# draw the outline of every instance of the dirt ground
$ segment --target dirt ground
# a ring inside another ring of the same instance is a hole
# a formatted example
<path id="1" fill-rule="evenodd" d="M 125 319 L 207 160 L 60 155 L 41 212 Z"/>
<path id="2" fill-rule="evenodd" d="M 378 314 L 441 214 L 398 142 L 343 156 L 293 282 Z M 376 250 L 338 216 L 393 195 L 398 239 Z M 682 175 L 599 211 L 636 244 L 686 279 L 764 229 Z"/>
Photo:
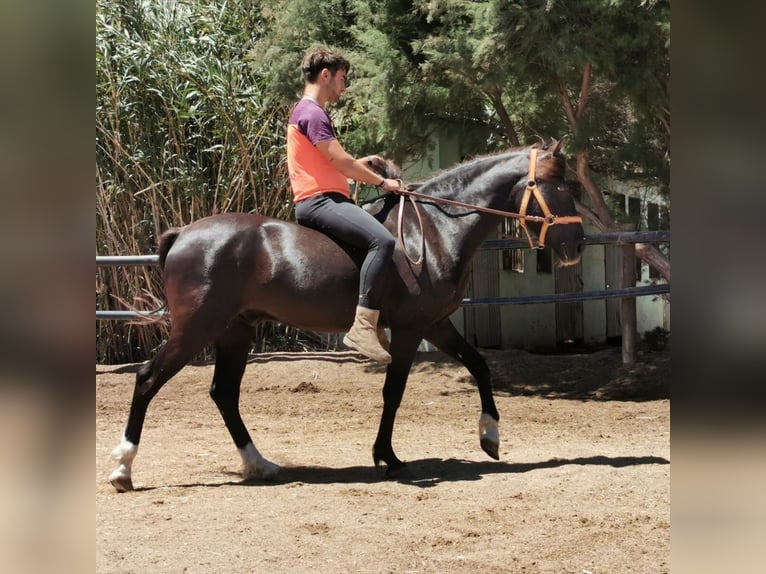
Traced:
<path id="1" fill-rule="evenodd" d="M 383 369 L 349 354 L 277 355 L 253 357 L 243 379 L 241 403 L 243 417 L 261 454 L 284 468 L 279 482 L 243 482 L 239 476 L 240 458 L 208 394 L 212 365 L 188 366 L 164 387 L 150 407 L 132 474 L 136 491 L 118 495 L 106 480 L 115 465 L 109 454 L 119 441 L 127 418 L 136 365 L 96 366 L 96 568 L 98 573 L 385 573 L 458 573 L 491 572 L 605 574 L 636 572 L 657 574 L 669 571 L 670 505 L 670 452 L 669 353 L 642 352 L 636 369 L 622 369 L 618 347 L 586 354 L 536 355 L 521 351 L 481 350 L 491 367 L 500 419 L 500 462 L 493 461 L 480 449 L 478 437 L 479 399 L 468 371 L 438 353 L 421 353 L 413 368 L 394 431 L 394 450 L 407 463 L 412 476 L 390 481 L 372 465 L 371 451 L 382 406 Z"/>

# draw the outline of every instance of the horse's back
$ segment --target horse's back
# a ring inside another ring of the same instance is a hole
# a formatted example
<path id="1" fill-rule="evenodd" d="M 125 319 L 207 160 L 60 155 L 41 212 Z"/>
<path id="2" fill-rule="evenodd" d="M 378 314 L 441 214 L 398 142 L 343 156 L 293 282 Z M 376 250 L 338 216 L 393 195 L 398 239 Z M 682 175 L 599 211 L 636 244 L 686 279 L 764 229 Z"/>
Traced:
<path id="1" fill-rule="evenodd" d="M 352 254 L 322 233 L 295 223 L 258 214 L 234 213 L 224 213 L 203 218 L 177 230 L 172 229 L 167 232 L 176 236 L 166 255 L 166 265 L 183 261 L 187 264 L 194 258 L 203 261 L 207 270 L 233 261 L 243 267 L 257 262 L 271 267 L 273 278 L 291 267 L 325 267 L 329 265 L 340 267 L 353 265 Z"/>
<path id="2" fill-rule="evenodd" d="M 255 317 L 267 318 L 293 325 L 331 330 L 344 328 L 347 314 L 352 314 L 358 288 L 358 268 L 350 253 L 320 232 L 289 222 L 256 214 L 229 213 L 206 217 L 186 226 L 179 231 L 167 253 L 163 272 L 167 299 L 172 315 L 206 306 L 220 309 L 220 313 L 234 315 L 246 312 Z"/>

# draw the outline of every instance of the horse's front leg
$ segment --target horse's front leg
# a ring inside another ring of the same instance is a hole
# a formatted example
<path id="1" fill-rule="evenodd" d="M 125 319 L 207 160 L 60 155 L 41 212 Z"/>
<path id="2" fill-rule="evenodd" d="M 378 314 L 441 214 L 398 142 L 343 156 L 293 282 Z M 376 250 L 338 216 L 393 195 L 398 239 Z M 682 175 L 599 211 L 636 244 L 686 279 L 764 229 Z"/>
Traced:
<path id="1" fill-rule="evenodd" d="M 490 381 L 490 373 L 486 362 L 479 352 L 464 339 L 455 328 L 448 318 L 434 325 L 425 338 L 451 357 L 462 363 L 476 380 L 480 396 L 482 412 L 479 421 L 480 444 L 483 450 L 495 460 L 499 460 L 499 431 L 498 427 L 499 415 L 495 404 Z"/>
<path id="2" fill-rule="evenodd" d="M 377 467 L 381 460 L 387 464 L 386 476 L 394 477 L 405 467 L 405 463 L 400 460 L 393 451 L 392 442 L 392 434 L 397 411 L 401 402 L 413 360 L 422 337 L 411 333 L 392 330 L 391 334 L 390 351 L 393 360 L 387 367 L 386 376 L 383 391 L 384 404 L 378 431 L 373 448 L 373 460 Z"/>

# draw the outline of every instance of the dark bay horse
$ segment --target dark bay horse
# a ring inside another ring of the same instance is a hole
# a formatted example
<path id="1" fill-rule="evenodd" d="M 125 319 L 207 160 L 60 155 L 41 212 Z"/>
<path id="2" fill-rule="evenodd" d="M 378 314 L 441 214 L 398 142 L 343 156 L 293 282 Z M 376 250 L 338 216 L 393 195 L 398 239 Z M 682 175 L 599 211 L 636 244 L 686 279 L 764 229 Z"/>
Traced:
<path id="1" fill-rule="evenodd" d="M 253 336 L 253 326 L 260 321 L 275 321 L 307 331 L 344 332 L 351 326 L 357 301 L 360 254 L 312 229 L 256 214 L 228 213 L 204 218 L 184 227 L 167 230 L 160 238 L 159 255 L 172 325 L 169 339 L 154 357 L 139 368 L 126 429 L 114 455 L 120 463 L 109 479 L 118 492 L 133 489 L 131 470 L 149 403 L 162 386 L 211 341 L 215 348 L 215 369 L 210 393 L 242 458 L 245 478 L 273 479 L 280 468 L 263 457 L 255 447 L 239 413 L 240 386 Z M 409 201 L 403 210 L 403 231 L 409 252 L 423 246 L 423 261 L 417 264 L 407 257 L 398 243 L 380 317 L 380 325 L 390 328 L 392 361 L 387 367 L 383 390 L 384 406 L 373 450 L 373 462 L 387 464 L 387 476 L 394 476 L 406 465 L 395 454 L 391 444 L 394 422 L 418 346 L 423 338 L 465 366 L 476 380 L 481 406 L 479 428 L 481 448 L 491 457 L 498 460 L 499 437 L 497 413 L 485 359 L 454 328 L 449 317 L 459 307 L 467 287 L 473 256 L 484 240 L 496 230 L 503 215 L 481 209 L 521 211 L 537 217 L 527 224 L 532 233 L 545 238 L 564 266 L 579 262 L 584 232 L 564 180 L 564 160 L 555 143 L 538 150 L 534 147 L 478 158 L 441 173 L 417 187 L 421 225 Z M 396 235 L 399 196 L 391 193 L 364 206 Z M 523 196 L 535 182 L 540 195 Z M 454 205 L 441 200 L 471 204 L 475 209 Z M 554 224 L 557 217 L 569 224 Z"/>

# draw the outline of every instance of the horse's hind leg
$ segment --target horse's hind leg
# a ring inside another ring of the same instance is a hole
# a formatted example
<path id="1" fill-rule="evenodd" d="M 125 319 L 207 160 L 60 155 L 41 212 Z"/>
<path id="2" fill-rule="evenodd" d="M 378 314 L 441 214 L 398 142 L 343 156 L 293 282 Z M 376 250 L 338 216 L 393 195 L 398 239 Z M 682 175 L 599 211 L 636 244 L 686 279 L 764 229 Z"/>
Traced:
<path id="1" fill-rule="evenodd" d="M 480 396 L 482 411 L 479 422 L 480 443 L 483 450 L 494 459 L 499 460 L 499 432 L 498 427 L 499 415 L 494 400 L 490 379 L 490 372 L 486 362 L 479 352 L 464 339 L 454 327 L 448 318 L 433 326 L 425 338 L 451 357 L 462 363 L 476 380 Z"/>
<path id="2" fill-rule="evenodd" d="M 248 479 L 272 479 L 278 474 L 279 467 L 263 458 L 254 444 L 240 414 L 239 405 L 241 381 L 246 367 L 247 357 L 252 337 L 252 327 L 241 320 L 235 319 L 221 336 L 215 342 L 215 352 L 216 360 L 213 380 L 210 390 L 210 395 L 218 408 L 243 461 L 243 478 Z"/>
<path id="3" fill-rule="evenodd" d="M 109 480 L 116 490 L 121 492 L 133 490 L 132 475 L 132 464 L 136 455 L 148 406 L 161 387 L 190 361 L 205 345 L 209 331 L 201 329 L 196 331 L 190 329 L 184 331 L 181 320 L 172 329 L 169 339 L 153 358 L 140 367 L 137 374 L 127 425 L 121 442 L 114 450 L 112 454 L 118 462 L 118 467 L 111 473 Z M 191 334 L 192 330 L 200 335 Z"/>

